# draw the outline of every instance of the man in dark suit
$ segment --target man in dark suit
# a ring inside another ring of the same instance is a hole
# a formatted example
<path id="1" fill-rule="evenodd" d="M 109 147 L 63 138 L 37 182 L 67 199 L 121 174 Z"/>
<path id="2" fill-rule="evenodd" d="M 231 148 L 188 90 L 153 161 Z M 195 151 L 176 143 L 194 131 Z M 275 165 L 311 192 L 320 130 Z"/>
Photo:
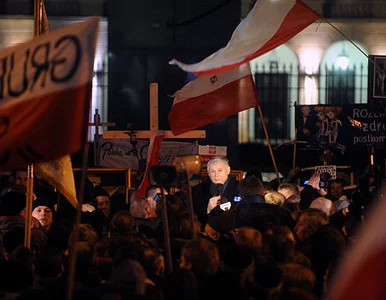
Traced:
<path id="1" fill-rule="evenodd" d="M 310 144 L 314 143 L 314 135 L 318 132 L 318 128 L 316 124 L 317 118 L 315 112 L 311 107 L 307 105 L 304 105 L 300 107 L 301 114 L 299 114 L 297 122 L 297 139 L 302 141 L 306 141 Z"/>
<path id="2" fill-rule="evenodd" d="M 230 176 L 230 169 L 229 162 L 226 158 L 219 156 L 215 156 L 207 162 L 207 167 L 209 178 L 205 180 L 205 179 L 199 184 L 193 188 L 192 192 L 194 208 L 196 214 L 199 221 L 204 225 L 206 224 L 208 218 L 208 214 L 213 215 L 217 215 L 226 210 L 231 209 L 234 205 L 234 197 L 239 195 L 237 187 L 239 182 L 235 178 Z"/>

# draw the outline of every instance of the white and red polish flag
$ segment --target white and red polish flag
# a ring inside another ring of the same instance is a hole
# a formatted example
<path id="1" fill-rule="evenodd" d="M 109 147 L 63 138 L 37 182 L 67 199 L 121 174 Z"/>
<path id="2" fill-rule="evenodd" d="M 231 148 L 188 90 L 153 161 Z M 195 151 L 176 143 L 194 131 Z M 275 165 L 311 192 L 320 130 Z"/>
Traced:
<path id="1" fill-rule="evenodd" d="M 152 135 L 150 139 L 150 142 L 148 150 L 147 159 L 147 163 L 145 173 L 143 177 L 142 181 L 139 186 L 135 192 L 131 197 L 131 199 L 133 199 L 137 197 L 146 197 L 146 192 L 147 190 L 150 186 L 149 176 L 150 168 L 151 166 L 158 165 L 159 161 L 159 155 L 161 144 L 162 141 L 166 133 L 162 130 L 156 130 Z"/>
<path id="2" fill-rule="evenodd" d="M 69 154 L 46 162 L 42 162 L 34 164 L 34 172 L 41 176 L 44 180 L 50 184 L 55 188 L 75 207 L 77 207 L 78 203 L 75 185 L 74 174 L 73 172 L 71 158 Z M 38 35 L 49 33 L 49 28 L 48 19 L 44 3 L 45 2 L 41 1 L 41 31 Z"/>
<path id="3" fill-rule="evenodd" d="M 197 76 L 213 74 L 232 69 L 259 56 L 260 56 L 286 42 L 298 33 L 318 19 L 323 18 L 300 0 L 258 0 L 253 8 L 242 22 L 238 26 L 233 33 L 231 38 L 227 45 L 200 62 L 195 64 L 185 64 L 174 59 L 168 63 L 175 64 L 187 72 L 192 72 Z"/>
<path id="4" fill-rule="evenodd" d="M 52 160 L 80 150 L 85 144 L 87 137 L 94 60 L 98 30 L 99 18 L 95 17 L 83 22 L 76 23 L 42 35 L 22 44 L 0 51 L 0 169 L 8 169 L 23 168 L 29 163 L 33 163 Z"/>
<path id="5" fill-rule="evenodd" d="M 230 116 L 244 110 L 260 105 L 256 94 L 256 90 L 250 68 L 249 63 L 246 63 L 233 70 L 223 72 L 213 75 L 207 75 L 201 76 L 185 85 L 182 89 L 176 92 L 174 96 L 174 102 L 168 117 L 170 126 L 172 131 L 175 135 L 181 134 L 193 129 L 212 123 Z"/>

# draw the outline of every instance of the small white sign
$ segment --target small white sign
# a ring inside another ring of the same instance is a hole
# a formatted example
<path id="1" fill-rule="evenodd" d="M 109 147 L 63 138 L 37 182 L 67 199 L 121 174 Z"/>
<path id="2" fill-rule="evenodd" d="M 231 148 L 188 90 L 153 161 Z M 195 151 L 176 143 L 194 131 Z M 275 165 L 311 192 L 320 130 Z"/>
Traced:
<path id="1" fill-rule="evenodd" d="M 336 169 L 336 165 L 324 165 L 320 166 L 316 166 L 315 168 L 315 172 L 322 173 L 329 173 L 331 176 L 330 180 L 335 180 L 337 177 Z"/>
<path id="2" fill-rule="evenodd" d="M 203 165 L 205 166 L 210 159 L 215 156 L 222 156 L 226 157 L 227 153 L 227 147 L 225 146 L 206 146 L 198 145 L 198 153 L 202 160 Z"/>
<path id="3" fill-rule="evenodd" d="M 231 203 L 230 202 L 227 202 L 220 204 L 220 208 L 224 211 L 230 210 L 231 206 Z"/>

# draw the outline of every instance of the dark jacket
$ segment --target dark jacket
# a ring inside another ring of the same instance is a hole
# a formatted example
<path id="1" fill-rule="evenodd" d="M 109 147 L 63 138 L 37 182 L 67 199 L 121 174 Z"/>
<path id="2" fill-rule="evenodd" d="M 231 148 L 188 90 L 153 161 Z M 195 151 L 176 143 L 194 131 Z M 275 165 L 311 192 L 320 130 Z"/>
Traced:
<path id="1" fill-rule="evenodd" d="M 197 217 L 200 222 L 204 225 L 207 223 L 207 209 L 208 203 L 210 198 L 217 195 L 212 191 L 214 191 L 213 186 L 214 184 L 209 180 L 203 180 L 200 184 L 196 185 L 192 190 L 192 194 L 194 210 Z M 238 186 L 239 182 L 233 177 L 229 176 L 226 185 L 225 190 L 222 191 L 222 204 L 228 201 L 231 202 L 232 208 L 234 207 L 234 197 L 239 195 Z"/>
<path id="2" fill-rule="evenodd" d="M 300 194 L 301 198 L 300 205 L 300 209 L 303 210 L 310 207 L 312 201 L 319 197 L 321 197 L 318 191 L 311 186 L 310 185 L 306 185 Z"/>

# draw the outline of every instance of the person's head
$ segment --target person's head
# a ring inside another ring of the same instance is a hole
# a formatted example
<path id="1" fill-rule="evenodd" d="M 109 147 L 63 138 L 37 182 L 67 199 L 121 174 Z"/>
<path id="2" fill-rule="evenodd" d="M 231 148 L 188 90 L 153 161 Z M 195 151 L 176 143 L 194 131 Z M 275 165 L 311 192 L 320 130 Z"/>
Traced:
<path id="1" fill-rule="evenodd" d="M 272 261 L 278 264 L 288 263 L 293 262 L 295 254 L 295 245 L 296 243 L 295 238 L 291 230 L 286 226 L 279 226 L 269 230 L 265 233 L 264 242 L 264 249 L 265 255 L 268 261 Z"/>
<path id="2" fill-rule="evenodd" d="M 328 224 L 328 219 L 327 214 L 317 209 L 308 208 L 301 213 L 294 229 L 297 238 L 301 241 L 305 240 L 309 237 L 321 227 L 324 225 Z"/>
<path id="3" fill-rule="evenodd" d="M 313 271 L 305 266 L 295 263 L 288 263 L 286 264 L 282 264 L 280 267 L 283 272 L 284 286 L 286 288 L 298 288 L 306 291 L 312 293 L 314 287 L 316 283 L 316 277 Z"/>
<path id="4" fill-rule="evenodd" d="M 136 197 L 130 201 L 130 211 L 131 215 L 135 218 L 155 218 L 157 215 L 154 208 L 155 208 L 152 203 L 151 203 L 149 198 L 141 197 Z"/>
<path id="5" fill-rule="evenodd" d="M 154 248 L 146 248 L 144 251 L 144 257 L 142 263 L 143 266 L 146 272 L 149 276 L 152 275 L 160 276 L 162 277 L 164 275 L 165 265 L 164 257 L 160 251 Z"/>
<path id="6" fill-rule="evenodd" d="M 248 299 L 278 299 L 282 288 L 283 283 L 282 272 L 280 268 L 274 263 L 258 263 L 254 264 L 251 264 L 243 273 L 240 279 L 241 286 L 245 295 L 246 295 Z"/>
<path id="7" fill-rule="evenodd" d="M 209 218 L 207 225 L 208 225 L 214 230 L 218 232 L 222 235 L 230 235 L 233 233 L 235 226 L 235 216 L 233 212 L 231 211 L 225 211 L 219 215 L 215 216 Z"/>
<path id="8" fill-rule="evenodd" d="M 132 215 L 127 211 L 123 210 L 116 213 L 111 220 L 110 231 L 111 236 L 118 235 L 124 235 L 130 232 L 135 232 L 137 229 L 136 224 Z"/>
<path id="9" fill-rule="evenodd" d="M 221 235 L 219 232 L 214 229 L 207 223 L 204 228 L 203 233 L 206 236 L 210 239 L 214 241 L 218 241 L 220 239 Z"/>
<path id="10" fill-rule="evenodd" d="M 97 258 L 95 250 L 93 246 L 87 242 L 83 241 L 78 241 L 73 245 L 74 249 L 75 250 L 70 252 L 70 258 L 71 260 L 71 255 L 75 255 L 76 261 L 76 269 L 88 270 L 91 266 L 93 266 L 97 264 Z"/>
<path id="11" fill-rule="evenodd" d="M 15 185 L 21 185 L 27 187 L 28 174 L 26 170 L 17 170 L 15 176 Z"/>
<path id="12" fill-rule="evenodd" d="M 304 116 L 308 116 L 311 110 L 311 108 L 309 106 L 305 105 L 303 106 L 301 106 L 301 110 Z"/>
<path id="13" fill-rule="evenodd" d="M 252 227 L 242 227 L 237 230 L 237 234 L 235 236 L 235 242 L 237 246 L 243 249 L 248 253 L 256 257 L 260 256 L 262 253 L 263 242 L 262 239 L 262 234 L 256 229 Z"/>
<path id="14" fill-rule="evenodd" d="M 147 189 L 146 196 L 154 205 L 155 208 L 156 203 L 160 198 L 162 191 L 163 190 L 164 195 L 168 195 L 168 193 L 166 189 L 164 188 L 163 187 L 161 191 L 161 188 L 159 187 L 151 187 Z"/>
<path id="15" fill-rule="evenodd" d="M 16 227 L 14 227 L 4 234 L 2 242 L 2 245 L 7 253 L 10 254 L 19 246 L 24 244 L 24 228 Z"/>
<path id="16" fill-rule="evenodd" d="M 91 225 L 87 224 L 79 224 L 78 227 L 74 227 L 74 229 L 71 233 L 68 240 L 69 248 L 70 249 L 75 243 L 75 230 L 78 229 L 78 240 L 76 241 L 83 241 L 87 242 L 92 245 L 95 245 L 98 240 L 98 235 L 94 228 Z"/>
<path id="17" fill-rule="evenodd" d="M 321 211 L 325 213 L 326 213 L 327 216 L 330 216 L 334 211 L 334 205 L 331 200 L 328 199 L 323 197 L 319 197 L 317 198 L 311 202 L 310 207 L 311 208 L 319 209 Z"/>
<path id="18" fill-rule="evenodd" d="M 264 191 L 264 189 L 262 181 L 254 176 L 249 176 L 247 177 L 246 177 L 239 183 L 238 188 L 239 193 L 244 199 L 244 197 L 255 196 L 262 196 Z"/>
<path id="19" fill-rule="evenodd" d="M 11 192 L 8 192 L 0 198 L 0 215 L 3 216 L 14 216 L 21 215 L 22 212 L 26 206 L 26 195 L 23 193 L 18 192 L 14 191 L 9 191 Z"/>
<path id="20" fill-rule="evenodd" d="M 184 212 L 186 212 L 186 206 L 184 201 L 178 196 L 174 194 L 172 195 L 168 195 L 165 197 L 167 205 L 167 212 L 169 217 L 172 218 L 177 215 L 179 215 Z M 162 209 L 163 199 L 160 199 L 157 203 L 156 207 L 156 211 L 157 215 L 161 216 L 162 214 Z"/>
<path id="21" fill-rule="evenodd" d="M 180 263 L 180 267 L 187 270 L 191 271 L 196 274 L 209 275 L 216 273 L 220 265 L 220 259 L 219 252 L 215 244 L 207 239 L 202 238 L 198 238 L 189 241 L 184 245 L 181 251 Z"/>
<path id="22" fill-rule="evenodd" d="M 278 206 L 282 206 L 283 205 L 285 201 L 285 197 L 280 193 L 279 192 L 271 191 L 264 195 L 265 201 L 266 203 L 271 204 Z"/>
<path id="23" fill-rule="evenodd" d="M 53 202 L 54 200 L 47 196 L 41 196 L 34 200 L 33 203 L 32 217 L 36 218 L 44 229 L 49 229 L 53 221 L 53 219 L 55 212 L 54 204 Z"/>
<path id="24" fill-rule="evenodd" d="M 273 189 L 272 184 L 270 182 L 264 181 L 263 182 L 263 186 L 264 188 L 263 195 L 267 194 L 267 193 L 272 191 Z"/>
<path id="25" fill-rule="evenodd" d="M 257 178 L 262 181 L 263 181 L 263 177 L 261 172 L 259 170 L 253 169 L 248 171 L 247 171 L 245 175 L 245 178 L 251 176 L 253 176 Z"/>
<path id="26" fill-rule="evenodd" d="M 46 245 L 37 251 L 35 255 L 34 270 L 35 274 L 39 276 L 44 278 L 55 277 L 59 276 L 64 270 L 63 261 L 63 254 L 56 248 L 50 245 Z"/>
<path id="27" fill-rule="evenodd" d="M 329 191 L 331 195 L 337 199 L 339 199 L 342 195 L 343 197 L 343 182 L 339 180 L 332 180 L 334 181 L 330 181 L 329 186 Z"/>
<path id="28" fill-rule="evenodd" d="M 327 117 L 332 120 L 333 119 L 335 118 L 335 112 L 332 110 L 328 110 L 326 114 Z"/>
<path id="29" fill-rule="evenodd" d="M 208 174 L 211 180 L 214 184 L 224 184 L 228 178 L 228 176 L 230 173 L 230 169 L 229 162 L 226 158 L 219 156 L 215 156 L 208 161 L 207 166 Z"/>
<path id="30" fill-rule="evenodd" d="M 146 273 L 144 269 L 141 264 L 137 261 L 130 259 L 128 259 L 121 262 L 117 265 L 113 267 L 112 275 L 110 280 L 113 285 L 120 291 L 120 296 L 124 299 L 128 299 L 132 298 L 134 299 L 139 296 L 144 296 L 146 291 Z"/>
<path id="31" fill-rule="evenodd" d="M 291 211 L 292 212 L 301 210 L 300 209 L 300 203 L 301 197 L 299 194 L 295 194 L 295 195 L 290 196 L 285 202 L 283 206 L 285 208 Z"/>
<path id="32" fill-rule="evenodd" d="M 281 184 L 280 184 L 277 190 L 280 193 L 287 199 L 293 195 L 297 195 L 299 192 L 299 191 L 296 185 L 289 183 L 283 183 Z"/>
<path id="33" fill-rule="evenodd" d="M 94 195 L 97 207 L 97 209 L 101 210 L 106 217 L 108 217 L 110 214 L 110 196 L 108 192 L 104 190 L 101 186 L 97 185 L 96 187 L 95 185 L 95 190 Z"/>

